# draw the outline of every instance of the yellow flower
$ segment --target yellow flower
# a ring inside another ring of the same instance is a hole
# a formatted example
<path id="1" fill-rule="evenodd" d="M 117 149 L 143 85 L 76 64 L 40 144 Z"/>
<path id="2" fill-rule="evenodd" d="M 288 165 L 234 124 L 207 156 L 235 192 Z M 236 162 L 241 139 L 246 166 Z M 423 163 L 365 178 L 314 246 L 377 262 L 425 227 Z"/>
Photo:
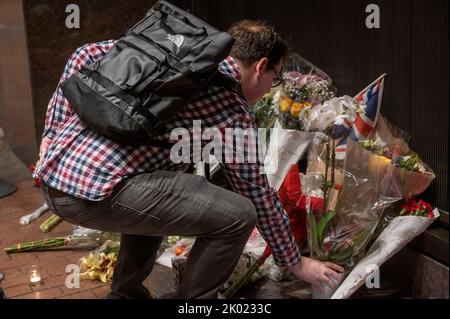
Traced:
<path id="1" fill-rule="evenodd" d="M 297 118 L 299 115 L 304 106 L 304 104 L 296 102 L 292 104 L 291 109 L 291 115 Z"/>
<path id="2" fill-rule="evenodd" d="M 288 112 L 293 102 L 293 100 L 287 97 L 283 96 L 284 97 L 281 97 L 279 104 L 279 108 L 281 112 Z"/>
<path id="3" fill-rule="evenodd" d="M 304 105 L 304 107 L 310 107 L 312 104 L 309 102 L 305 102 Z"/>
<path id="4" fill-rule="evenodd" d="M 80 275 L 80 278 L 84 280 L 99 280 L 105 283 L 111 280 L 113 275 L 114 269 L 115 264 L 117 260 L 117 253 L 112 252 L 108 254 L 103 253 L 97 254 L 90 253 L 89 257 L 85 257 L 80 260 L 80 270 L 83 271 Z"/>

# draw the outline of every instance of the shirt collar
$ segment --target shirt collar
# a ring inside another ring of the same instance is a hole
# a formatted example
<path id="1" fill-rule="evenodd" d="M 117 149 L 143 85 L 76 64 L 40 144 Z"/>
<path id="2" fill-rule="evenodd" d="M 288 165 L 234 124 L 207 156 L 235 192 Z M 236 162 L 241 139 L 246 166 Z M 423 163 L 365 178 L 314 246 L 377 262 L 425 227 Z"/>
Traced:
<path id="1" fill-rule="evenodd" d="M 230 77 L 240 84 L 241 82 L 241 73 L 238 65 L 233 57 L 229 56 L 219 64 L 219 70 L 226 75 Z"/>

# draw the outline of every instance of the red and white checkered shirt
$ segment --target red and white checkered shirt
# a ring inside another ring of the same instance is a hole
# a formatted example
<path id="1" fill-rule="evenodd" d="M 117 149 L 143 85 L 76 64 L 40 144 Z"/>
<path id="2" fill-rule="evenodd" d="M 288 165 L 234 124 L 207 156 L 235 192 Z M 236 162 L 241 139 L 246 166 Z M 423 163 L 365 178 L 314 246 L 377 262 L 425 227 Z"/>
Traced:
<path id="1" fill-rule="evenodd" d="M 51 139 L 51 143 L 46 153 L 40 161 L 35 175 L 50 186 L 77 197 L 94 201 L 102 200 L 107 197 L 121 180 L 135 174 L 160 170 L 185 171 L 189 164 L 174 164 L 169 157 L 170 150 L 157 146 L 143 146 L 137 147 L 120 145 L 88 128 L 77 116 L 58 86 L 50 102 L 47 110 L 43 135 Z M 255 206 L 258 214 L 257 228 L 272 249 L 276 263 L 281 266 L 291 266 L 299 261 L 300 255 L 290 228 L 287 214 L 284 212 L 276 191 L 268 185 L 266 175 L 260 174 L 261 164 L 257 163 L 222 163 L 221 167 L 236 192 L 250 199 Z M 227 128 L 256 129 L 253 115 L 245 101 L 236 93 L 224 87 L 212 86 L 204 92 L 198 92 L 193 100 L 166 124 L 169 132 L 175 128 L 186 128 L 193 137 L 193 120 L 201 120 L 202 128 L 214 127 L 223 132 Z M 86 45 L 80 48 L 70 57 L 60 80 L 60 84 L 83 67 L 92 63 L 104 56 L 114 45 L 116 41 L 111 40 Z M 231 56 L 218 65 L 220 71 L 240 83 L 240 74 L 238 66 Z M 169 141 L 170 133 L 156 138 Z"/>

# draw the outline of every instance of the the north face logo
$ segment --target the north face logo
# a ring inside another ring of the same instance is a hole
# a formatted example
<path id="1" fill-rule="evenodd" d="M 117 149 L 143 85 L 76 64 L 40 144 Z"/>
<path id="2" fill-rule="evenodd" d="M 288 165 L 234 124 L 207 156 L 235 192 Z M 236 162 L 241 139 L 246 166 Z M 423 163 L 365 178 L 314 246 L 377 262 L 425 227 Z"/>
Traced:
<path id="1" fill-rule="evenodd" d="M 177 34 L 173 35 L 172 34 L 168 34 L 167 37 L 168 40 L 172 42 L 179 48 L 181 47 L 184 41 L 184 36 L 182 35 Z"/>

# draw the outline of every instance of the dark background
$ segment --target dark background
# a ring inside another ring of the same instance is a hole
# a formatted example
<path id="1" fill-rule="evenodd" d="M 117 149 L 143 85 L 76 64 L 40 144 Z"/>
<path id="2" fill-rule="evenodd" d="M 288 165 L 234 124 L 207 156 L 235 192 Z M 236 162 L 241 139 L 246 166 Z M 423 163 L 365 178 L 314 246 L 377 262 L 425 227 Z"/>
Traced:
<path id="1" fill-rule="evenodd" d="M 264 19 L 276 25 L 295 51 L 328 73 L 339 91 L 338 95 L 354 95 L 383 73 L 387 73 L 381 111 L 391 122 L 411 135 L 410 146 L 436 172 L 437 178 L 422 197 L 448 212 L 448 107 L 448 0 L 313 0 L 281 0 L 277 1 L 259 0 L 173 0 L 172 3 L 192 12 L 218 28 L 227 29 L 231 23 L 246 18 Z M 28 43 L 37 138 L 39 142 L 42 133 L 45 110 L 69 56 L 76 48 L 86 43 L 116 38 L 142 18 L 155 1 L 97 0 L 23 0 Z M 65 28 L 66 6 L 72 3 L 79 5 L 81 14 L 81 29 L 69 29 Z M 367 15 L 366 6 L 373 3 L 380 5 L 381 29 L 368 29 L 365 24 Z"/>

